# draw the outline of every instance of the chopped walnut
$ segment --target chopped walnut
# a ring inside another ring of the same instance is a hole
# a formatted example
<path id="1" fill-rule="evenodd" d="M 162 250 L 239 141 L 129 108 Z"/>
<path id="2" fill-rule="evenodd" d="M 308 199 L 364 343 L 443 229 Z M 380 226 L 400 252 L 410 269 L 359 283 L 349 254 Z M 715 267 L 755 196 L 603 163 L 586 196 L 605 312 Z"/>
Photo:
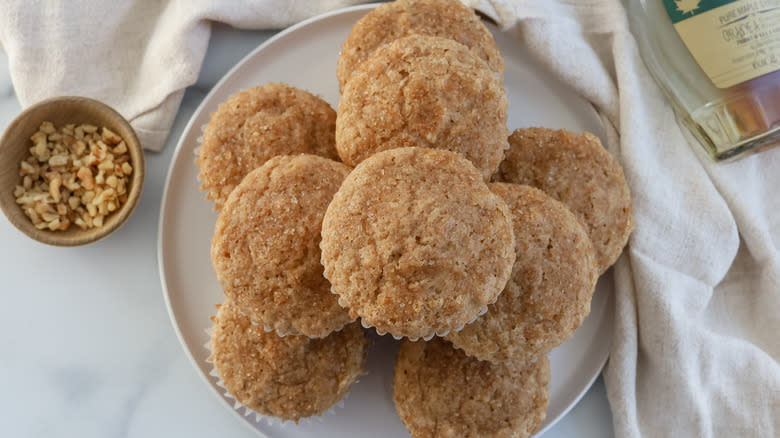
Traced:
<path id="1" fill-rule="evenodd" d="M 86 124 L 79 125 L 67 124 L 59 130 L 49 121 L 42 123 L 38 131 L 31 136 L 30 154 L 20 165 L 20 184 L 16 186 L 14 193 L 16 201 L 38 229 L 65 230 L 72 224 L 84 229 L 102 226 L 107 216 L 118 209 L 127 199 L 127 187 L 133 170 L 126 144 L 121 137 L 109 129 Z"/>

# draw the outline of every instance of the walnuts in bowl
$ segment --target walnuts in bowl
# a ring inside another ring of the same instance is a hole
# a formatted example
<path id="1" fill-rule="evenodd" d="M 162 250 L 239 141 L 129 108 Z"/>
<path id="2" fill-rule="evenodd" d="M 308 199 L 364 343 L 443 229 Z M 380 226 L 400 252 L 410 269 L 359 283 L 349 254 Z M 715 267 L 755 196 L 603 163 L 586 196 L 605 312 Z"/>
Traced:
<path id="1" fill-rule="evenodd" d="M 27 158 L 20 163 L 20 183 L 13 192 L 17 202 L 38 229 L 66 230 L 73 224 L 83 229 L 87 229 L 102 226 L 105 218 L 127 201 L 129 178 L 133 171 L 127 146 L 121 137 L 107 128 L 100 128 L 87 124 L 68 124 L 58 130 L 51 122 L 43 122 L 38 131 L 30 137 L 33 145 Z"/>

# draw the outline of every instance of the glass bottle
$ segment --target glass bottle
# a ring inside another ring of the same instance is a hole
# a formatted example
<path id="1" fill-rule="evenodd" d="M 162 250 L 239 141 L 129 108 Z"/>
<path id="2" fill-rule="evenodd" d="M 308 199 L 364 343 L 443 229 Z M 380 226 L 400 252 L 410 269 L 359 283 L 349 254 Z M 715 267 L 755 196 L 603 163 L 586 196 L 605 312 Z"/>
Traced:
<path id="1" fill-rule="evenodd" d="M 723 160 L 780 145 L 780 0 L 628 0 L 629 19 L 645 63 L 672 103 L 679 121 L 694 135 L 714 160 Z"/>

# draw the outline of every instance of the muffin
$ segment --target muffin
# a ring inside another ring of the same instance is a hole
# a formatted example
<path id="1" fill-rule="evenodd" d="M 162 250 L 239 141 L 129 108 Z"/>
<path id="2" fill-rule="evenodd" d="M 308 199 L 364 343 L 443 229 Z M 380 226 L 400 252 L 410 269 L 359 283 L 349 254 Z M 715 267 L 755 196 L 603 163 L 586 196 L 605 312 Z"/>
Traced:
<path id="1" fill-rule="evenodd" d="M 396 410 L 413 438 L 452 437 L 472 437 L 476 438 L 503 437 L 528 437 L 537 431 L 545 417 L 548 401 L 548 385 L 550 378 L 549 360 L 544 355 L 532 362 L 523 364 L 500 363 L 496 364 L 466 356 L 461 350 L 456 350 L 447 342 L 437 338 L 429 342 L 404 342 L 399 350 L 396 362 L 393 385 Z"/>
<path id="2" fill-rule="evenodd" d="M 475 167 L 460 154 L 441 150 L 421 148 L 401 148 L 381 152 L 362 162 L 347 177 L 328 208 L 323 220 L 321 249 L 325 275 L 330 281 L 341 305 L 349 309 L 350 317 L 360 317 L 365 326 L 374 326 L 381 335 L 388 332 L 396 337 L 425 338 L 458 330 L 486 309 L 487 304 L 494 302 L 509 278 L 515 258 L 515 247 L 510 211 L 500 197 L 492 193 Z"/>
<path id="3" fill-rule="evenodd" d="M 486 180 L 494 173 L 503 158 L 506 145 L 508 103 L 502 83 L 482 60 L 474 56 L 465 46 L 449 39 L 416 35 L 399 39 L 377 50 L 355 71 L 345 89 L 339 105 L 336 126 L 336 148 L 344 164 L 354 166 L 378 151 L 404 147 L 423 147 L 447 150 L 463 154 L 477 167 Z"/>
<path id="4" fill-rule="evenodd" d="M 437 36 L 454 40 L 466 46 L 472 54 L 483 60 L 501 81 L 505 68 L 502 56 L 490 32 L 473 10 L 459 1 L 449 0 L 399 0 L 394 2 L 382 4 L 367 14 L 354 25 L 340 52 L 337 69 L 340 91 L 344 90 L 345 86 L 351 75 L 363 61 L 369 57 L 376 49 L 402 37 L 413 35 Z"/>
<path id="5" fill-rule="evenodd" d="M 262 165 L 270 158 L 279 155 L 307 153 L 338 160 L 338 155 L 335 149 L 335 127 L 336 113 L 328 103 L 310 93 L 285 84 L 277 83 L 268 83 L 236 94 L 220 105 L 205 128 L 196 161 L 199 167 L 199 177 L 202 183 L 201 189 L 207 192 L 207 199 L 214 201 L 215 210 L 219 211 L 233 189 L 249 172 Z"/>
<path id="6" fill-rule="evenodd" d="M 362 328 L 355 322 L 323 339 L 312 339 L 301 336 L 280 337 L 255 325 L 234 306 L 230 299 L 226 299 L 213 319 L 214 323 L 209 344 L 211 352 L 208 361 L 212 362 L 223 385 L 236 400 L 259 414 L 297 422 L 302 418 L 323 413 L 346 395 L 350 387 L 364 371 L 364 364 L 367 352 L 367 343 Z"/>
<path id="7" fill-rule="evenodd" d="M 495 303 L 490 305 L 486 313 L 457 333 L 451 333 L 445 338 L 469 355 L 492 362 L 528 361 L 547 353 L 573 335 L 590 311 L 590 305 L 598 274 L 593 246 L 586 232 L 575 216 L 561 203 L 532 187 L 495 182 L 490 188 L 507 203 L 513 215 L 513 223 L 516 240 L 516 259 L 509 282 Z"/>
<path id="8" fill-rule="evenodd" d="M 233 191 L 219 213 L 212 241 L 211 256 L 213 266 L 225 294 L 234 301 L 236 306 L 254 321 L 282 335 L 292 334 L 313 337 L 324 337 L 353 320 L 338 303 L 337 297 L 330 292 L 331 286 L 323 274 L 319 248 L 322 219 L 329 203 L 350 170 L 343 164 L 318 156 L 303 154 L 295 156 L 278 156 L 272 158 L 259 168 L 249 173 Z"/>
<path id="9" fill-rule="evenodd" d="M 596 136 L 586 132 L 581 135 L 566 131 L 543 128 L 517 129 L 509 138 L 510 147 L 495 179 L 499 181 L 528 185 L 538 188 L 567 206 L 584 225 L 594 246 L 599 273 L 605 272 L 618 258 L 627 242 L 634 225 L 630 193 L 620 164 L 604 149 Z"/>

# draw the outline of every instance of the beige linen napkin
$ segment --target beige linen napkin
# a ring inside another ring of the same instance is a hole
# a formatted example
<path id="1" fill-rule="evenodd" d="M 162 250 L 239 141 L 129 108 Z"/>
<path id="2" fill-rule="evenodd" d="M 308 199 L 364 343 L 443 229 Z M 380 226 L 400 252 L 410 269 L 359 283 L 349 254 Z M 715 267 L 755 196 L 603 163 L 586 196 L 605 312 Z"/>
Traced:
<path id="1" fill-rule="evenodd" d="M 780 147 L 730 164 L 714 164 L 690 147 L 669 106 L 642 63 L 620 0 L 463 0 L 494 18 L 547 68 L 596 107 L 606 125 L 608 150 L 622 162 L 633 197 L 636 227 L 626 251 L 616 265 L 616 327 L 605 378 L 617 436 L 624 437 L 780 437 L 780 177 Z M 163 144 L 184 88 L 195 82 L 208 44 L 210 20 L 245 28 L 281 27 L 309 16 L 354 1 L 145 1 L 109 2 L 91 1 L 38 3 L 11 0 L 0 10 L 0 41 L 7 52 L 14 86 L 23 106 L 59 93 L 90 95 L 114 105 L 133 122 L 147 148 L 158 149 Z"/>
<path id="2" fill-rule="evenodd" d="M 357 0 L 332 0 L 320 1 L 298 0 L 169 0 L 139 0 L 117 1 L 90 0 L 33 2 L 22 0 L 4 0 L 0 12 L 0 45 L 7 52 L 12 82 L 23 107 L 52 96 L 67 94 L 93 97 L 114 107 L 131 122 L 145 148 L 151 150 L 160 150 L 164 144 L 186 87 L 195 84 L 208 44 L 211 22 L 218 21 L 240 28 L 281 28 L 326 11 L 361 2 Z"/>

